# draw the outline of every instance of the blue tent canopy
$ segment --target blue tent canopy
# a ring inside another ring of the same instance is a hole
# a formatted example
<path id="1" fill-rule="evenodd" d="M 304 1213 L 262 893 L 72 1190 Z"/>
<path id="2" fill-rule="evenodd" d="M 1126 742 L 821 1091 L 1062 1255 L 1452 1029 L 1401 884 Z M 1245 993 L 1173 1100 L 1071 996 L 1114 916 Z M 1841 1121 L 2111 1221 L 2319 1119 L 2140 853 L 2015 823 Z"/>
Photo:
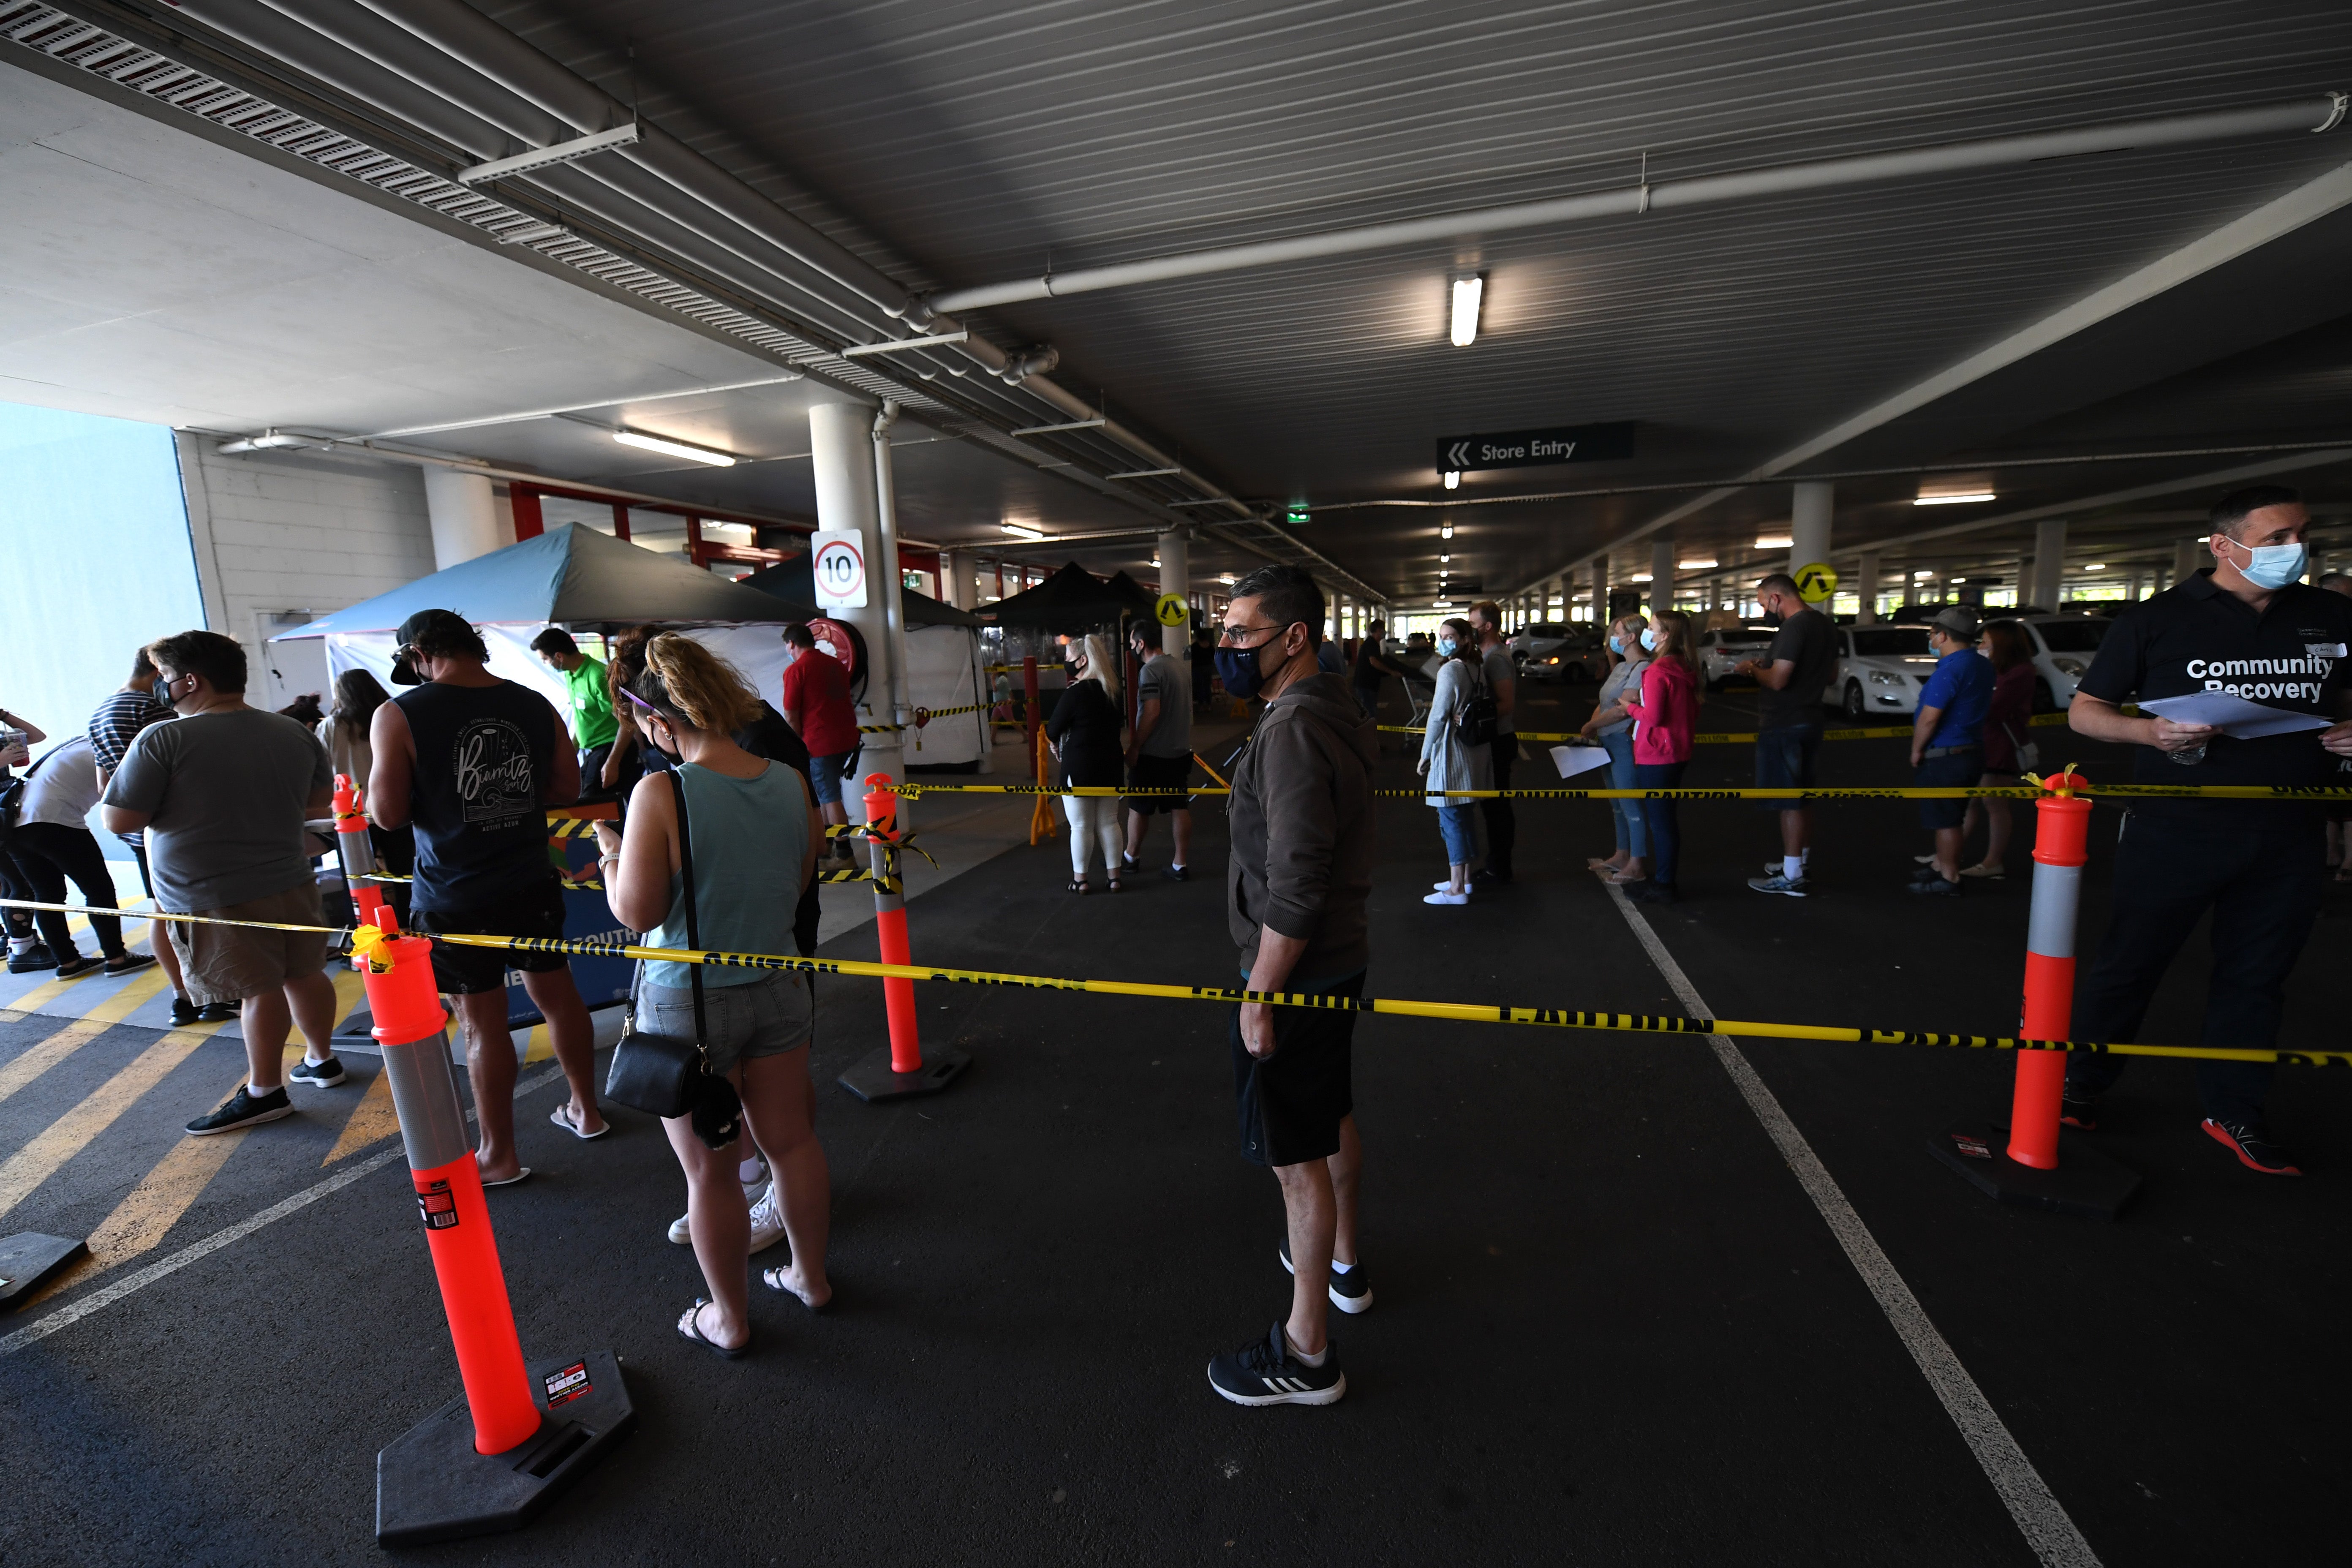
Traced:
<path id="1" fill-rule="evenodd" d="M 689 625 L 771 624 L 814 616 L 814 605 L 794 605 L 697 568 L 679 558 L 650 551 L 587 528 L 575 526 L 554 531 L 439 572 L 285 632 L 272 641 L 394 630 L 410 615 L 426 608 L 450 609 L 473 624 L 596 626 L 655 621 Z"/>

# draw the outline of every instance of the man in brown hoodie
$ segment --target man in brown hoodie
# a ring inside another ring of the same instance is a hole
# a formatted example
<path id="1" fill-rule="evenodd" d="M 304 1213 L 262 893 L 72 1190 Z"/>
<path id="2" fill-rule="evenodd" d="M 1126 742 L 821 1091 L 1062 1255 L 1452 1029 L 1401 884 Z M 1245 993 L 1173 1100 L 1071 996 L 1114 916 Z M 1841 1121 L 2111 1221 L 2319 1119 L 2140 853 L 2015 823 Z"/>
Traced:
<path id="1" fill-rule="evenodd" d="M 1290 1315 L 1267 1334 L 1211 1362 L 1209 1378 L 1220 1395 L 1241 1405 L 1333 1404 L 1347 1387 L 1326 1328 L 1328 1304 L 1353 1314 L 1369 1309 L 1372 1299 L 1355 1246 L 1355 1202 L 1361 1152 L 1351 1110 L 1352 1000 L 1361 995 L 1369 956 L 1367 910 L 1374 854 L 1373 770 L 1377 735 L 1341 677 L 1317 668 L 1326 610 L 1320 590 L 1303 568 L 1268 565 L 1235 584 L 1216 659 L 1227 692 L 1267 702 L 1232 781 L 1228 917 L 1249 991 L 1322 994 L 1339 1000 L 1330 1009 L 1238 1003 L 1230 1031 L 1244 1156 L 1276 1172 L 1284 1196 L 1288 1231 L 1280 1257 L 1295 1277 Z"/>

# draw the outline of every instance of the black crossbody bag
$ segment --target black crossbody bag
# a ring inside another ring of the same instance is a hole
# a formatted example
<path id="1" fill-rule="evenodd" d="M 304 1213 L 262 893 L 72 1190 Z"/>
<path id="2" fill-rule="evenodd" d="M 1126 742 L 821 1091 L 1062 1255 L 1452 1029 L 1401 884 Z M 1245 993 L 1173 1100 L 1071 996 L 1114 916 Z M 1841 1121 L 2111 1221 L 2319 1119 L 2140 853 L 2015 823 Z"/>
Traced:
<path id="1" fill-rule="evenodd" d="M 691 1038 L 636 1028 L 636 984 L 633 983 L 629 1008 L 610 1066 L 604 1092 L 607 1098 L 638 1110 L 667 1119 L 692 1114 L 697 1134 L 709 1148 L 720 1149 L 734 1142 L 740 1129 L 740 1103 L 731 1083 L 710 1073 L 702 1037 L 707 1032 L 701 965 L 689 965 L 696 1029 Z M 677 767 L 668 770 L 677 813 L 680 861 L 688 947 L 699 952 L 696 891 L 685 785 Z M 635 977 L 641 981 L 645 967 L 641 962 Z"/>

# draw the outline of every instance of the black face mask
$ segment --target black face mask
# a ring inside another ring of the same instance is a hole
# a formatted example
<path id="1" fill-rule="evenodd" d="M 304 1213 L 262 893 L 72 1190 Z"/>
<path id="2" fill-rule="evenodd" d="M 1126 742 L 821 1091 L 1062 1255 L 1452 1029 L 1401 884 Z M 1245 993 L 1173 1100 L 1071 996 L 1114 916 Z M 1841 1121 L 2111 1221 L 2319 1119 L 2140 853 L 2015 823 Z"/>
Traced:
<path id="1" fill-rule="evenodd" d="M 157 676 L 151 688 L 151 695 L 157 703 L 167 708 L 173 708 L 175 702 L 170 691 L 174 681 Z"/>

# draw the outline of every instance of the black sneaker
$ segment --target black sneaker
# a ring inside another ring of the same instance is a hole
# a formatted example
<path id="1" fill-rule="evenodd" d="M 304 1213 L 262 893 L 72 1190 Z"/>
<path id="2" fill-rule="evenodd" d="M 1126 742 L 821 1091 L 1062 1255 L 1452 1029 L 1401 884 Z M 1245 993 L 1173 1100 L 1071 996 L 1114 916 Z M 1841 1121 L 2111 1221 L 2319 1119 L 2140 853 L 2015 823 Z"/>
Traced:
<path id="1" fill-rule="evenodd" d="M 289 1081 L 321 1089 L 338 1086 L 345 1081 L 345 1074 L 339 1058 L 331 1057 L 322 1061 L 314 1063 L 306 1058 L 295 1066 L 288 1074 Z"/>
<path id="2" fill-rule="evenodd" d="M 2098 1124 L 2098 1107 L 2095 1100 L 2062 1093 L 2060 1121 L 2062 1125 L 2087 1131 L 2095 1130 Z"/>
<path id="3" fill-rule="evenodd" d="M 1163 868 L 1163 876 L 1169 880 L 1181 883 L 1189 880 L 1189 867 L 1171 864 Z"/>
<path id="4" fill-rule="evenodd" d="M 1471 879 L 1474 883 L 1482 883 L 1489 885 L 1507 885 L 1512 882 L 1513 875 L 1508 868 L 1484 867 L 1474 872 Z"/>
<path id="5" fill-rule="evenodd" d="M 1907 884 L 1907 890 L 1915 894 L 1937 897 L 1955 898 L 1962 896 L 1963 889 L 1960 883 L 1944 878 L 1931 867 L 1922 875 L 1916 877 Z"/>
<path id="6" fill-rule="evenodd" d="M 2206 1134 L 2231 1149 L 2247 1169 L 2272 1175 L 2298 1176 L 2303 1173 L 2287 1151 L 2272 1139 L 2266 1128 L 2258 1122 L 2242 1121 L 2226 1121 L 2208 1117 L 2200 1124 Z"/>
<path id="7" fill-rule="evenodd" d="M 281 1087 L 255 1099 L 247 1086 L 240 1086 L 234 1095 L 213 1113 L 188 1123 L 185 1130 L 192 1136 L 212 1135 L 280 1119 L 293 1113 L 287 1091 Z"/>
<path id="8" fill-rule="evenodd" d="M 28 948 L 10 950 L 7 964 L 8 972 L 14 973 L 34 973 L 54 969 L 58 965 L 55 957 L 46 943 L 37 941 Z"/>
<path id="9" fill-rule="evenodd" d="M 1283 1325 L 1276 1321 L 1267 1338 L 1248 1342 L 1234 1352 L 1214 1357 L 1207 1371 L 1213 1386 L 1221 1396 L 1239 1405 L 1259 1406 L 1290 1404 L 1318 1405 L 1336 1404 L 1346 1393 L 1346 1379 L 1339 1368 L 1335 1342 L 1328 1342 L 1324 1365 L 1314 1368 L 1288 1354 Z"/>
<path id="10" fill-rule="evenodd" d="M 236 1002 L 216 1002 L 201 1005 L 196 1015 L 197 1021 L 221 1023 L 237 1021 L 241 1016 L 241 1005 Z"/>
<path id="11" fill-rule="evenodd" d="M 1632 900 L 1645 903 L 1672 904 L 1677 902 L 1677 896 L 1674 885 L 1660 883 L 1653 879 L 1629 887 L 1627 895 Z"/>
<path id="12" fill-rule="evenodd" d="M 1331 1304 L 1352 1316 L 1368 1310 L 1373 1303 L 1373 1297 L 1369 1286 L 1366 1270 L 1360 1260 L 1343 1273 L 1334 1268 L 1329 1277 L 1328 1292 Z M 1286 1271 L 1295 1276 L 1296 1272 L 1288 1251 L 1286 1238 L 1279 1245 L 1279 1256 Z"/>
<path id="13" fill-rule="evenodd" d="M 171 1005 L 170 1018 L 174 1026 L 187 1026 L 200 1021 L 201 1012 L 200 1006 L 188 997 L 175 994 Z"/>
<path id="14" fill-rule="evenodd" d="M 75 978 L 104 968 L 101 957 L 81 954 L 77 952 L 70 957 L 58 962 L 54 965 L 58 979 Z"/>

